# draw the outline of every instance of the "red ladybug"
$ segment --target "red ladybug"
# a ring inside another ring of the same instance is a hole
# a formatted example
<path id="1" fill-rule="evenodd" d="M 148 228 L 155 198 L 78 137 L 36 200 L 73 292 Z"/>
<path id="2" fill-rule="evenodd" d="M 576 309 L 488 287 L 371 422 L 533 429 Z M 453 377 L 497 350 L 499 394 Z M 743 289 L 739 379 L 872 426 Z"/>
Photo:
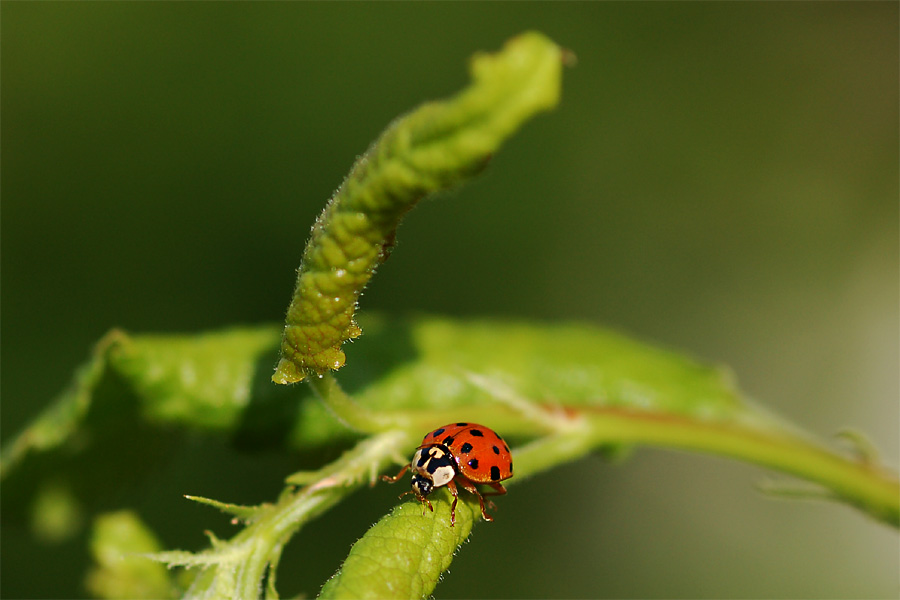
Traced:
<path id="1" fill-rule="evenodd" d="M 489 428 L 473 423 L 453 423 L 439 428 L 427 434 L 418 448 L 410 464 L 406 466 L 394 477 L 383 476 L 383 480 L 393 482 L 399 480 L 408 469 L 412 470 L 411 487 L 418 499 L 433 512 L 433 508 L 427 497 L 434 489 L 446 485 L 454 498 L 451 507 L 451 526 L 455 525 L 455 510 L 458 499 L 457 484 L 478 497 L 483 518 L 488 521 L 494 520 L 485 510 L 484 496 L 501 495 L 506 494 L 506 490 L 500 482 L 513 476 L 513 468 L 511 454 L 508 446 L 498 434 Z M 479 493 L 476 484 L 484 484 L 493 488 L 493 492 Z"/>

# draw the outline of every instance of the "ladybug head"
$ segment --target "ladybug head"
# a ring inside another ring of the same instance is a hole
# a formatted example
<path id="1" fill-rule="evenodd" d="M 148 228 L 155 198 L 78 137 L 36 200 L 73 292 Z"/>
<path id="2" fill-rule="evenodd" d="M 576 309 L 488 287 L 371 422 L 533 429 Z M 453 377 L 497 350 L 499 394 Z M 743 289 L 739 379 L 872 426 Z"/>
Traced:
<path id="1" fill-rule="evenodd" d="M 418 473 L 411 476 L 411 486 L 414 493 L 421 499 L 423 499 L 433 491 L 434 487 L 432 480 Z"/>
<path id="2" fill-rule="evenodd" d="M 428 509 L 433 511 L 433 507 L 427 497 L 434 489 L 448 484 L 454 478 L 455 472 L 453 459 L 446 447 L 439 445 L 418 448 L 410 466 L 413 472 L 411 479 L 411 487 L 416 496 Z"/>

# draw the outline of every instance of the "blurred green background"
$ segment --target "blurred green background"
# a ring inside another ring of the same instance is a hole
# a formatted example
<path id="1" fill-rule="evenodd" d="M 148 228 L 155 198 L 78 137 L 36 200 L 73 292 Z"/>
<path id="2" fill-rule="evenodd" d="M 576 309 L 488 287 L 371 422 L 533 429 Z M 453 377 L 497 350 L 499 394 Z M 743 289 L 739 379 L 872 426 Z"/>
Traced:
<path id="1" fill-rule="evenodd" d="M 59 393 L 95 341 L 113 325 L 137 332 L 196 330 L 282 319 L 309 226 L 354 160 L 392 118 L 427 99 L 446 96 L 466 83 L 464 59 L 525 29 L 538 28 L 578 55 L 578 67 L 567 71 L 561 108 L 526 126 L 477 181 L 418 207 L 400 228 L 398 247 L 362 298 L 362 310 L 585 321 L 611 326 L 733 368 L 747 394 L 823 437 L 851 424 L 866 432 L 895 467 L 898 453 L 898 3 L 388 3 L 1 3 L 2 14 L 2 437 L 7 440 Z M 440 597 L 888 598 L 899 593 L 897 533 L 841 505 L 774 502 L 752 491 L 764 472 L 730 461 L 643 449 L 619 467 L 591 458 L 513 488 L 494 524 L 478 526 L 435 594 Z M 220 514 L 181 499 L 185 492 L 240 502 L 272 500 L 296 464 L 290 456 L 240 455 L 226 440 L 188 439 L 178 459 L 108 498 L 108 506 L 134 505 L 170 547 L 203 547 L 203 528 L 225 537 L 234 531 Z M 362 490 L 293 540 L 278 572 L 281 593 L 314 595 L 355 539 L 395 502 L 396 489 Z M 2 597 L 69 597 L 83 595 L 84 535 L 54 547 L 32 541 L 23 523 L 6 515 L 2 524 Z"/>

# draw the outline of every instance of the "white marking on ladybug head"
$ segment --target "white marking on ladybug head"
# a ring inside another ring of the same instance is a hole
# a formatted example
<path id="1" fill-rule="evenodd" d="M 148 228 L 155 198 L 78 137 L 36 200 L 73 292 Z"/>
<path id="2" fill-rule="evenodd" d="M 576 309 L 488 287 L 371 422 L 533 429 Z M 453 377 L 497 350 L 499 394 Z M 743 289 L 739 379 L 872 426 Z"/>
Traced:
<path id="1" fill-rule="evenodd" d="M 414 473 L 419 473 L 424 472 L 428 459 L 426 455 L 423 461 L 423 453 L 425 449 L 418 449 L 414 455 L 410 464 L 410 467 Z"/>
<path id="2" fill-rule="evenodd" d="M 440 487 L 445 485 L 453 479 L 455 475 L 455 470 L 450 464 L 436 468 L 431 476 L 434 487 Z"/>

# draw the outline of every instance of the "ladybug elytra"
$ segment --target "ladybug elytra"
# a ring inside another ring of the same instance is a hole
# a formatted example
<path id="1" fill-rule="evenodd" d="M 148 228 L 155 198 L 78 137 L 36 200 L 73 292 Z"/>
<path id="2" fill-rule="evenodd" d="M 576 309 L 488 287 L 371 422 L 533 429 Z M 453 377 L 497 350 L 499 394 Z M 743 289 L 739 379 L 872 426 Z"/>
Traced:
<path id="1" fill-rule="evenodd" d="M 498 434 L 489 428 L 473 423 L 453 423 L 439 428 L 427 434 L 418 448 L 410 464 L 405 466 L 395 477 L 383 476 L 383 480 L 393 482 L 399 480 L 409 468 L 412 472 L 411 491 L 430 510 L 434 510 L 427 496 L 438 488 L 446 485 L 453 497 L 450 524 L 455 525 L 455 510 L 458 499 L 457 485 L 478 497 L 483 518 L 488 521 L 494 520 L 485 510 L 484 496 L 501 495 L 506 494 L 506 490 L 500 482 L 513 476 L 512 457 L 508 446 Z M 483 493 L 478 491 L 476 484 L 487 485 L 495 491 Z"/>

